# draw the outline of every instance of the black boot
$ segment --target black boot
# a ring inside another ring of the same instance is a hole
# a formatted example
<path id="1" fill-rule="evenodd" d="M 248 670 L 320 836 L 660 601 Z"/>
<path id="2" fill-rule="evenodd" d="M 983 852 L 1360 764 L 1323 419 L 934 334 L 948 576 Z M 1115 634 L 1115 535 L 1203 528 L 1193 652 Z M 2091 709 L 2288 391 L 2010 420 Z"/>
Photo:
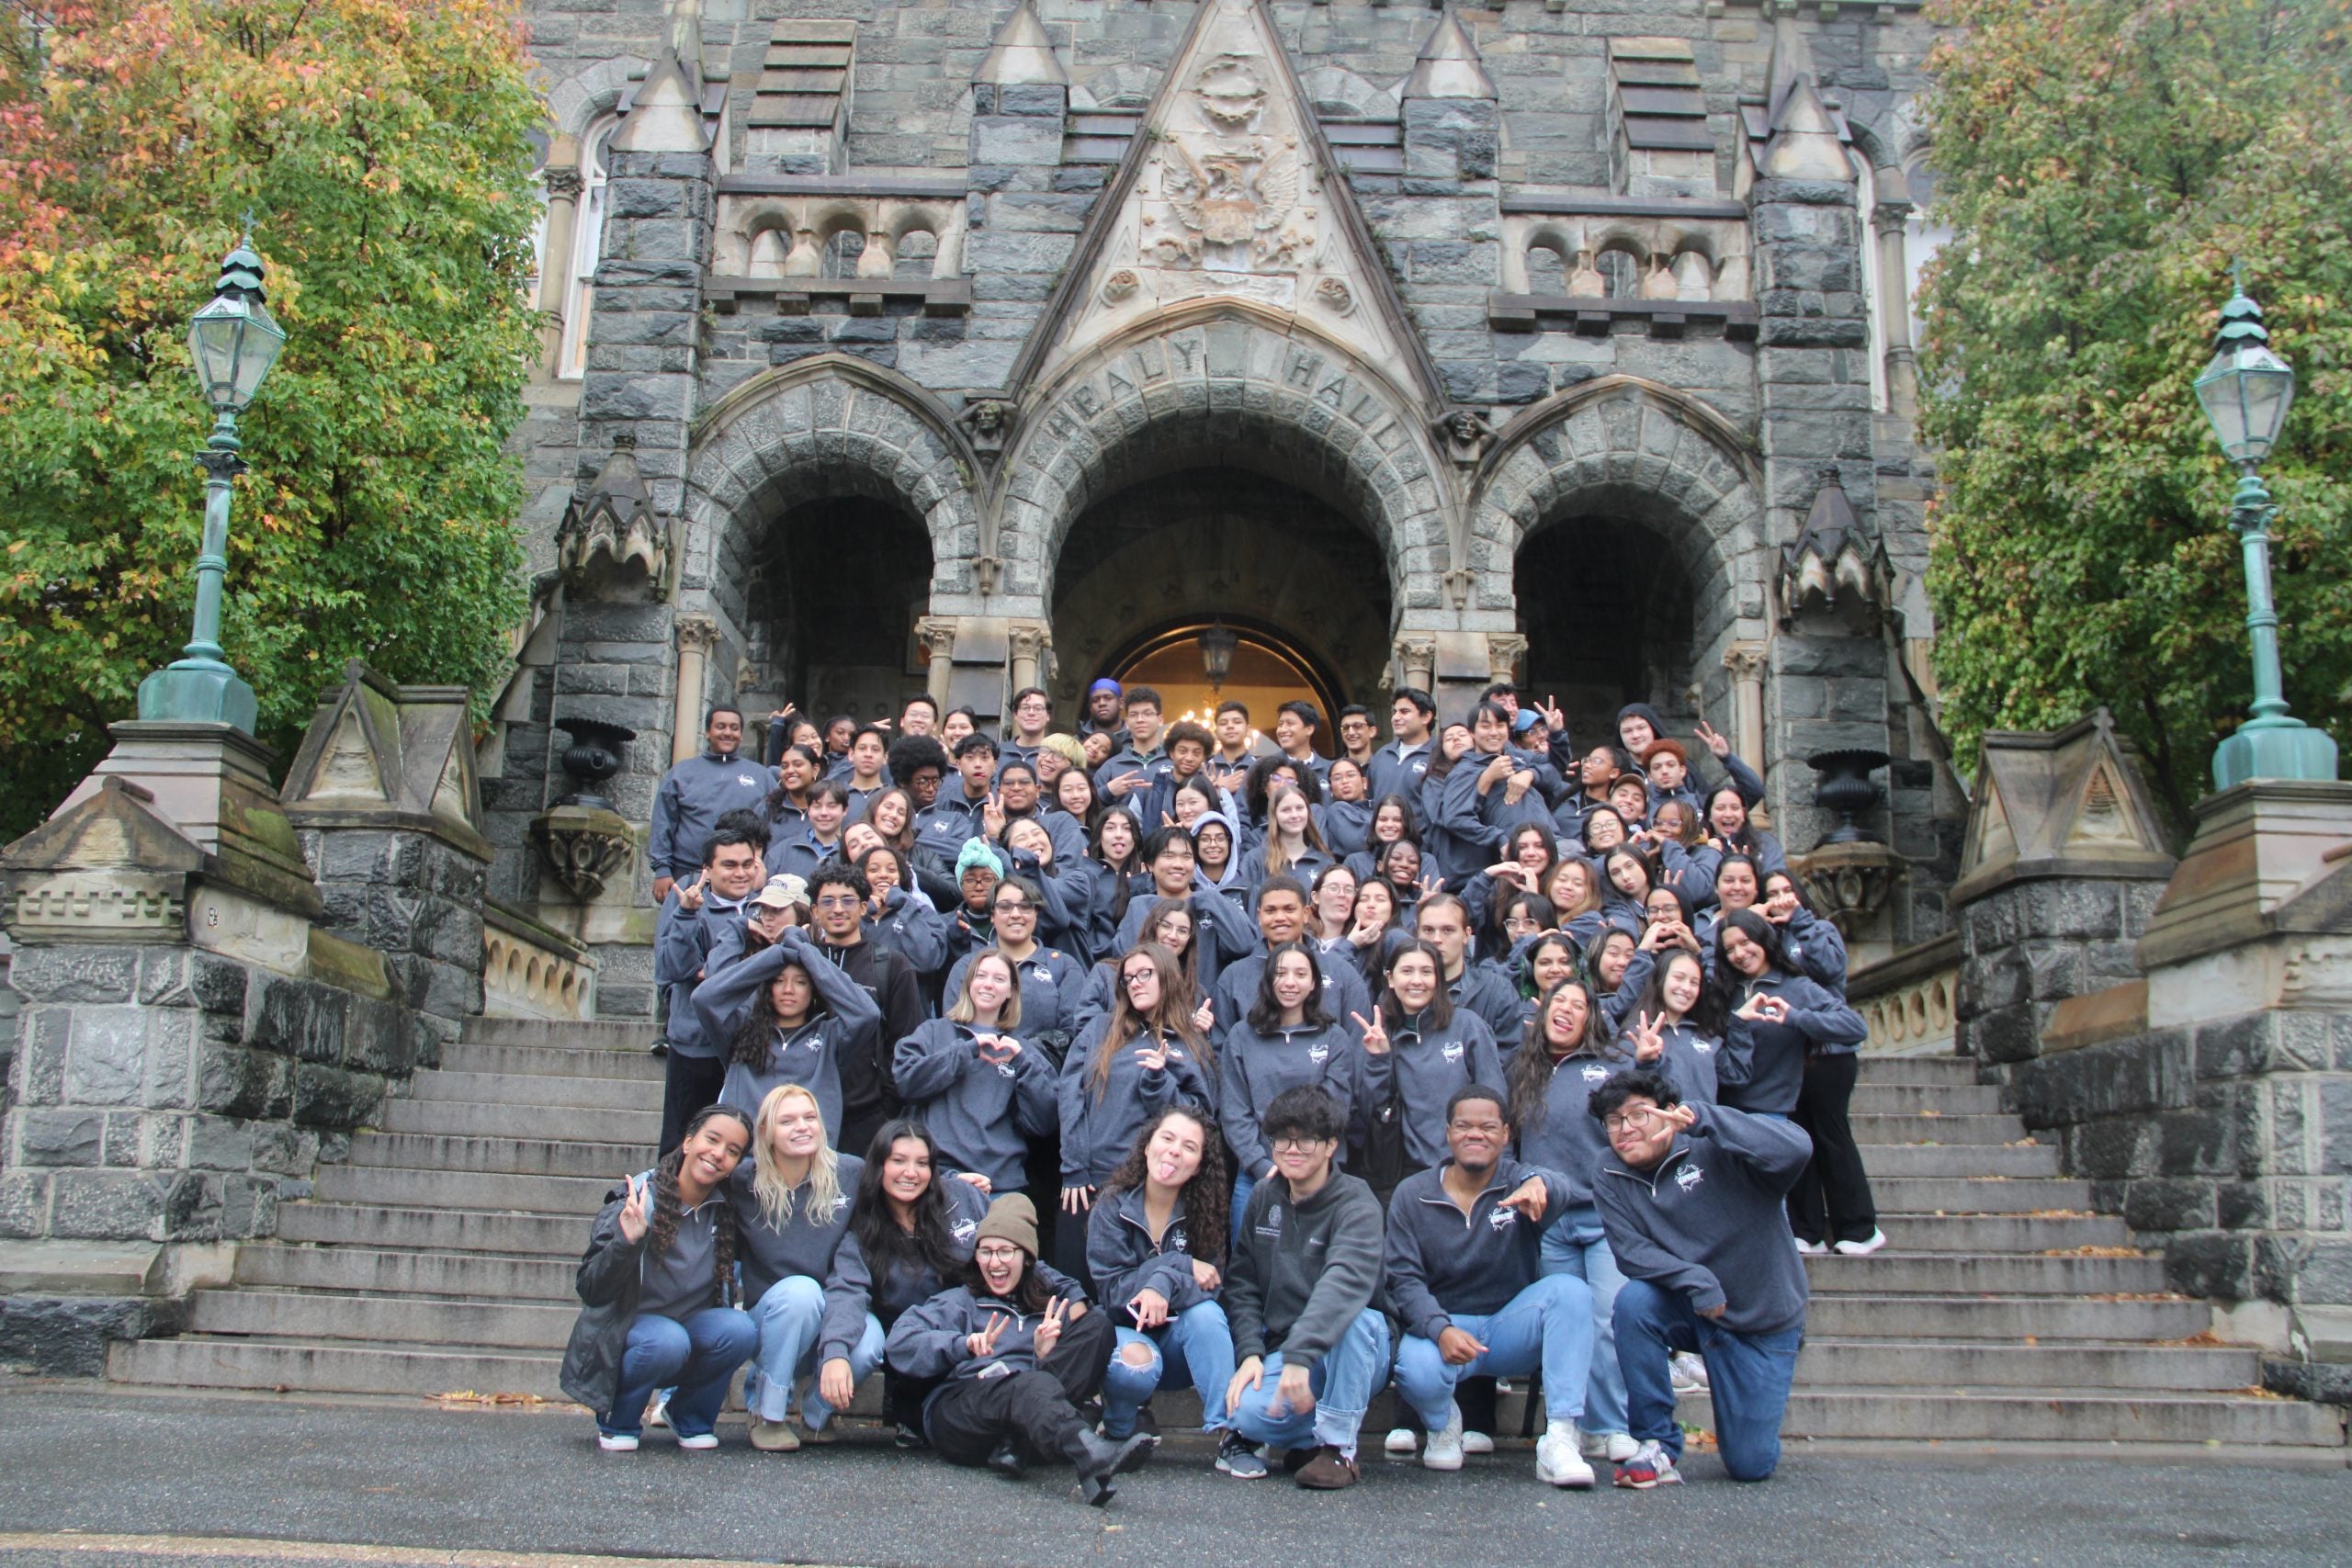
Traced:
<path id="1" fill-rule="evenodd" d="M 1025 1469 L 1020 1455 L 1009 1437 L 1001 1441 L 986 1461 L 986 1466 L 1005 1479 L 1015 1481 L 1024 1479 Z"/>
<path id="2" fill-rule="evenodd" d="M 1097 1507 L 1106 1505 L 1116 1492 L 1112 1477 L 1136 1471 L 1149 1460 L 1159 1439 L 1142 1432 L 1122 1440 L 1106 1439 L 1091 1431 L 1081 1431 L 1077 1440 L 1080 1456 L 1074 1459 L 1085 1501 Z"/>

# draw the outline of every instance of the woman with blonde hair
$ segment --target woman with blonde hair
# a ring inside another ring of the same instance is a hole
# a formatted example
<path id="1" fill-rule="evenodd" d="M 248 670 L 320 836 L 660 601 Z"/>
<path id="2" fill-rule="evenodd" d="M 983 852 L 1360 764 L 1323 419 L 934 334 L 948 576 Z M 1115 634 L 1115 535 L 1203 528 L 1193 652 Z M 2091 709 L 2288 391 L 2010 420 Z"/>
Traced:
<path id="1" fill-rule="evenodd" d="M 816 1095 L 806 1086 L 791 1082 L 770 1089 L 757 1107 L 751 1156 L 737 1167 L 729 1185 L 743 1275 L 744 1299 L 759 1331 L 759 1348 L 745 1394 L 752 1445 L 766 1452 L 797 1450 L 802 1440 L 786 1420 L 794 1384 L 818 1372 L 818 1346 L 825 1303 L 823 1285 L 848 1223 L 864 1162 L 856 1155 L 836 1154 Z M 831 1440 L 825 1429 L 833 1413 L 813 1383 L 799 1403 L 803 1422 L 812 1441 Z M 869 1372 L 881 1358 L 878 1337 L 861 1363 L 854 1350 L 850 1358 L 855 1378 Z"/>

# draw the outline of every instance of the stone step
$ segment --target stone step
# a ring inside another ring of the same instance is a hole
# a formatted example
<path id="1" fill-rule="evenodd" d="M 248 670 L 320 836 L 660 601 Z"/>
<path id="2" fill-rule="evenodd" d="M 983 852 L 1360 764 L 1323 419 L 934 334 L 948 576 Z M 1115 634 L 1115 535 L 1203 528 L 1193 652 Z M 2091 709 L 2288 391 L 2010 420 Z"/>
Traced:
<path id="1" fill-rule="evenodd" d="M 650 1168 L 654 1158 L 653 1145 L 547 1139 L 412 1134 L 363 1133 L 353 1137 L 349 1162 L 353 1167 L 396 1168 L 500 1174 L 616 1178 Z"/>
<path id="2" fill-rule="evenodd" d="M 322 1201 L 391 1207 L 463 1207 L 575 1216 L 584 1229 L 625 1172 L 617 1168 L 604 1176 L 584 1177 L 489 1175 L 469 1171 L 447 1171 L 338 1165 L 320 1167 L 314 1185 L 315 1197 Z"/>
<path id="3" fill-rule="evenodd" d="M 1829 1338 L 1864 1339 L 1897 1345 L 1936 1339 L 2151 1341 L 2188 1339 L 2211 1329 L 2211 1309 L 2206 1302 L 2183 1298 L 2099 1300 L 2033 1296 L 1839 1294 L 1815 1297 L 1807 1309 L 1807 1333 Z"/>
<path id="4" fill-rule="evenodd" d="M 1808 1337 L 1796 1373 L 1798 1385 L 2055 1388 L 2240 1392 L 2259 1382 L 2259 1352 L 2240 1347 L 2064 1343 L 2052 1345 L 1957 1341 L 1909 1342 Z"/>
<path id="5" fill-rule="evenodd" d="M 434 1395 L 459 1392 L 523 1393 L 560 1402 L 560 1353 L 467 1351 L 426 1345 L 184 1336 L 115 1344 L 109 1348 L 108 1375 L 113 1381 L 143 1385 L 312 1393 Z"/>
<path id="6" fill-rule="evenodd" d="M 333 1246 L 256 1244 L 240 1249 L 234 1277 L 238 1285 L 349 1294 L 361 1292 L 473 1298 L 492 1301 L 572 1303 L 575 1306 L 576 1256 L 528 1256 Z M 584 1249 L 584 1231 L 572 1238 Z"/>
<path id="7" fill-rule="evenodd" d="M 2089 1183 L 2075 1179 L 2016 1179 L 1996 1176 L 1974 1177 L 1905 1176 L 1871 1170 L 1873 1197 L 1882 1214 L 2028 1213 L 2039 1211 L 2085 1212 L 2091 1208 Z"/>
<path id="8" fill-rule="evenodd" d="M 285 1205 L 279 1211 L 279 1236 L 288 1242 L 560 1258 L 576 1262 L 586 1249 L 592 1216 L 582 1213 L 548 1215 L 433 1207 L 420 1208 L 304 1201 Z"/>
<path id="9" fill-rule="evenodd" d="M 2287 1399 L 2188 1393 L 2137 1393 L 2064 1387 L 2036 1390 L 1968 1389 L 1933 1393 L 1908 1387 L 1817 1387 L 1792 1390 L 1782 1427 L 1789 1438 L 1945 1441 L 2190 1442 L 2341 1448 L 2345 1441 L 2343 1420 L 2327 1407 Z M 1712 1408 L 1702 1393 L 1678 1401 L 1678 1419 L 1712 1428 Z"/>
<path id="10" fill-rule="evenodd" d="M 416 1075 L 405 1098 L 416 1101 L 437 1101 L 530 1108 L 566 1107 L 658 1112 L 662 1100 L 660 1084 L 626 1078 L 594 1077 L 570 1077 L 437 1070 Z"/>
<path id="11" fill-rule="evenodd" d="M 1865 1149 L 1882 1145 L 2003 1145 L 2018 1142 L 2029 1135 L 2020 1118 L 2007 1114 L 1913 1115 L 1870 1114 L 1852 1116 L 1850 1125 L 1857 1143 Z"/>
<path id="12" fill-rule="evenodd" d="M 2002 1113 L 1999 1089 L 1990 1086 L 1875 1085 L 1865 1082 L 1856 1088 L 1849 1100 L 1850 1114 L 1915 1114 L 1929 1109 L 1945 1115 Z"/>
<path id="13" fill-rule="evenodd" d="M 2131 1233 L 2119 1217 L 2093 1214 L 2064 1216 L 1946 1214 L 1942 1215 L 1884 1215 L 1880 1222 L 1892 1248 L 1908 1252 L 2032 1253 L 2070 1250 L 2085 1247 L 2131 1246 Z"/>
<path id="14" fill-rule="evenodd" d="M 1864 1055 L 1860 1062 L 1859 1081 L 1863 1084 L 1920 1084 L 1940 1086 L 1975 1086 L 1981 1067 L 1976 1058 L 1944 1055 L 1891 1057 Z"/>
<path id="15" fill-rule="evenodd" d="M 588 1077 L 622 1078 L 658 1085 L 664 1079 L 665 1062 L 638 1046 L 624 1049 L 593 1046 L 548 1046 L 490 1044 L 463 1042 L 445 1046 L 439 1070 L 521 1075 L 536 1078 Z"/>
<path id="16" fill-rule="evenodd" d="M 577 1303 L 451 1301 L 421 1296 L 337 1295 L 251 1289 L 198 1291 L 192 1299 L 188 1330 L 195 1334 L 369 1342 L 394 1341 L 443 1345 L 461 1349 L 561 1350 L 579 1313 Z"/>
<path id="17" fill-rule="evenodd" d="M 650 1043 L 661 1035 L 659 1027 L 650 1021 L 583 1021 L 475 1017 L 465 1020 L 460 1040 L 476 1044 L 574 1048 L 592 1047 L 635 1052 L 650 1056 Z"/>
<path id="18" fill-rule="evenodd" d="M 2059 1150 L 2052 1144 L 1984 1145 L 1896 1145 L 1875 1146 L 1863 1151 L 1864 1168 L 1874 1181 L 1880 1177 L 2055 1177 L 2060 1173 Z"/>
<path id="19" fill-rule="evenodd" d="M 546 1106 L 520 1115 L 514 1103 L 471 1104 L 444 1100 L 396 1099 L 386 1103 L 381 1128 L 387 1132 L 466 1136 L 514 1137 L 520 1134 L 548 1139 L 621 1143 L 651 1147 L 659 1137 L 661 1121 L 658 1091 L 651 1106 L 641 1111 Z"/>
<path id="20" fill-rule="evenodd" d="M 1816 1297 L 1838 1295 L 1955 1295 L 1976 1294 L 2060 1296 L 2156 1293 L 2165 1292 L 2165 1266 L 2156 1258 L 2019 1254 L 1968 1254 L 1883 1251 L 1862 1258 L 1815 1254 L 1805 1258 L 1810 1284 Z"/>

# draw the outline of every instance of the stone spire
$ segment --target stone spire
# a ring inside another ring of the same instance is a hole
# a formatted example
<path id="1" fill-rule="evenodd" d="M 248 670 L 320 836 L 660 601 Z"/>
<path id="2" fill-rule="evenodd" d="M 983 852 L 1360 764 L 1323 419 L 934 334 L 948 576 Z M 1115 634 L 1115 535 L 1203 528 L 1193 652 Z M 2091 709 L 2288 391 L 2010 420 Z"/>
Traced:
<path id="1" fill-rule="evenodd" d="M 674 0 L 671 9 L 671 30 L 661 56 L 653 63 L 612 144 L 616 151 L 661 152 L 704 152 L 707 146 L 701 110 L 703 63 L 701 37 L 702 0 Z"/>
<path id="2" fill-rule="evenodd" d="M 1792 17 L 1776 17 L 1768 112 L 1769 135 L 1759 161 L 1759 172 L 1767 178 L 1851 182 L 1855 177 L 1836 122 L 1820 97 L 1809 46 Z"/>
<path id="3" fill-rule="evenodd" d="M 975 83 L 992 85 L 1038 85 L 1067 87 L 1069 79 L 1029 0 L 1023 0 L 995 38 L 992 47 L 971 78 Z"/>
<path id="4" fill-rule="evenodd" d="M 1499 96 L 1471 38 L 1454 11 L 1446 11 L 1431 33 L 1401 92 L 1404 98 L 1496 99 Z"/>

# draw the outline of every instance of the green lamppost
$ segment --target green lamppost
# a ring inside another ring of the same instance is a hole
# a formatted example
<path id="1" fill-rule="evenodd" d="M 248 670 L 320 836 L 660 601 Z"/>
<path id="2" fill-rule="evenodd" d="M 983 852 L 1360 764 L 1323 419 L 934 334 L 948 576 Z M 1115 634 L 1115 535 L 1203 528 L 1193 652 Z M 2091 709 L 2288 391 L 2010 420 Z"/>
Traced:
<path id="1" fill-rule="evenodd" d="M 2338 747 L 2327 733 L 2290 716 L 2283 694 L 2277 614 L 2270 583 L 2268 524 L 2278 510 L 2256 469 L 2275 446 L 2293 398 L 2295 372 L 2269 349 L 2260 307 L 2244 291 L 2241 278 L 2222 311 L 2215 355 L 2193 387 L 2225 453 L 2242 475 L 2232 500 L 2231 523 L 2241 537 L 2249 608 L 2245 622 L 2252 644 L 2255 694 L 2251 717 L 2218 747 L 2212 764 L 2217 789 L 2225 790 L 2252 779 L 2335 780 Z"/>
<path id="2" fill-rule="evenodd" d="M 198 562 L 193 632 L 180 660 L 145 678 L 140 688 L 138 710 L 141 720 L 221 722 L 251 734 L 258 722 L 255 694 L 223 659 L 220 635 L 232 479 L 246 469 L 236 432 L 238 416 L 248 407 L 282 349 L 286 336 L 266 309 L 261 262 L 248 238 L 224 258 L 213 299 L 192 319 L 188 337 L 196 379 L 217 413 L 215 427 L 198 460 L 207 472 L 205 520 Z"/>

